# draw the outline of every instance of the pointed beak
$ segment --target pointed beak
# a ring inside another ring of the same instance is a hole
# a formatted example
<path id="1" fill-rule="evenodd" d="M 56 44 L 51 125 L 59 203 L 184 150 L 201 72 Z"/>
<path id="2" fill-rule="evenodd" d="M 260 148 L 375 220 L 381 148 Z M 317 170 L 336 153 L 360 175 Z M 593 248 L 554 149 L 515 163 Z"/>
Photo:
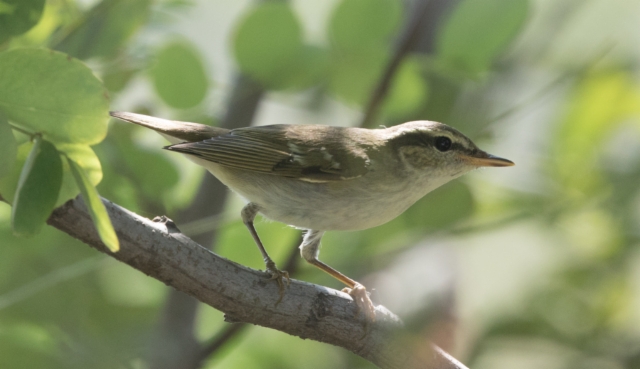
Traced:
<path id="1" fill-rule="evenodd" d="M 514 166 L 515 163 L 507 159 L 491 155 L 483 151 L 479 151 L 471 156 L 469 155 L 460 155 L 461 159 L 471 165 L 479 167 L 501 167 Z"/>

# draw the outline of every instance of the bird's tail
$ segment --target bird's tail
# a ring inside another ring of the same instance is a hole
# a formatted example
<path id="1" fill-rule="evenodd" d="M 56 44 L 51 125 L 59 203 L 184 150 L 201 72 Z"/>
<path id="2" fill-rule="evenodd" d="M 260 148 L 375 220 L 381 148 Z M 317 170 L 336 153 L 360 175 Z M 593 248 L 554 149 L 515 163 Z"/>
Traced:
<path id="1" fill-rule="evenodd" d="M 115 118 L 143 126 L 154 130 L 161 134 L 174 143 L 181 142 L 195 142 L 219 136 L 229 132 L 227 129 L 195 123 L 168 120 L 140 114 L 125 112 L 117 112 L 113 111 L 109 114 Z"/>

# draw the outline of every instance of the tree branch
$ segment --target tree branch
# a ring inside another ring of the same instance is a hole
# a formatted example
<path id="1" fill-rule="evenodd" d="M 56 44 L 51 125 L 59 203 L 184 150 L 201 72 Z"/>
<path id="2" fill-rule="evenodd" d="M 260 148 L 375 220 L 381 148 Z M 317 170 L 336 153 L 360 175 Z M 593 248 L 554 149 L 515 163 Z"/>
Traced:
<path id="1" fill-rule="evenodd" d="M 467 368 L 435 346 L 428 345 L 428 351 L 414 352 L 415 345 L 408 336 L 403 333 L 402 324 L 398 317 L 383 307 L 377 307 L 377 321 L 366 326 L 356 317 L 354 303 L 348 295 L 328 288 L 299 281 L 293 280 L 282 301 L 276 305 L 279 296 L 277 286 L 265 273 L 245 267 L 221 257 L 199 245 L 181 233 L 171 221 L 155 222 L 139 216 L 109 201 L 103 200 L 120 240 L 122 250 L 113 254 L 102 244 L 81 198 L 77 197 L 54 211 L 47 223 L 99 250 L 225 313 L 225 320 L 232 322 L 245 322 L 275 329 L 293 335 L 335 345 L 349 350 L 382 368 L 461 369 Z"/>

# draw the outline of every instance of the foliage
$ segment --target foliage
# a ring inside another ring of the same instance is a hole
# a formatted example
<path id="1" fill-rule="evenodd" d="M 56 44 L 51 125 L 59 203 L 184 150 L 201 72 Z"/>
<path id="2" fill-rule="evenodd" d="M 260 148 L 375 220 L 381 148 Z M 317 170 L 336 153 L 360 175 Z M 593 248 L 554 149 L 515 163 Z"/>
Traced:
<path id="1" fill-rule="evenodd" d="M 459 328 L 455 333 L 467 350 L 454 355 L 473 368 L 534 367 L 581 368 L 637 368 L 640 364 L 639 232 L 640 202 L 640 92 L 637 43 L 629 41 L 640 11 L 629 2 L 551 2 L 539 0 L 464 0 L 438 2 L 445 9 L 422 32 L 395 72 L 378 123 L 389 126 L 405 120 L 429 119 L 446 122 L 472 137 L 484 149 L 516 161 L 513 169 L 486 169 L 433 191 L 393 222 L 362 232 L 328 232 L 320 259 L 375 289 L 374 300 L 399 309 L 421 340 L 432 332 L 422 318 L 455 293 Z M 226 113 L 236 73 L 251 77 L 266 91 L 255 123 L 299 123 L 354 124 L 395 51 L 395 43 L 414 11 L 409 2 L 397 0 L 336 0 L 332 2 L 261 1 L 244 6 L 223 2 L 160 0 L 104 0 L 84 1 L 0 0 L 0 196 L 0 283 L 0 367 L 61 368 L 143 368 L 164 306 L 165 286 L 96 253 L 44 224 L 52 209 L 81 193 L 105 244 L 117 251 L 119 241 L 97 193 L 143 216 L 177 216 L 192 202 L 203 173 L 162 148 L 165 140 L 130 124 L 108 123 L 109 108 L 215 125 Z M 370 367 L 348 352 L 253 327 L 210 356 L 204 367 L 251 368 L 304 368 Z M 240 199 L 232 197 L 218 219 L 177 225 L 193 234 L 218 226 L 216 252 L 253 268 L 265 267 L 238 215 Z M 271 255 L 281 265 L 297 238 L 297 232 L 278 223 L 258 222 L 257 229 Z M 205 344 L 226 325 L 220 313 L 201 306 L 195 324 L 196 339 Z M 305 265 L 295 278 L 338 288 L 337 282 Z M 583 55 L 571 51 L 588 45 L 602 51 Z M 446 273 L 423 275 L 456 259 Z M 449 272 L 458 283 L 453 286 L 442 281 Z"/>

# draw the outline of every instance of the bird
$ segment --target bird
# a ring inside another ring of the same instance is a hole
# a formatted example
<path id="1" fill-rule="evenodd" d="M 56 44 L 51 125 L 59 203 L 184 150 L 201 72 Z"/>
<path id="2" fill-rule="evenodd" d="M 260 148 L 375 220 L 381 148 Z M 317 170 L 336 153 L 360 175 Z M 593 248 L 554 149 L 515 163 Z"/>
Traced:
<path id="1" fill-rule="evenodd" d="M 393 126 L 374 129 L 317 125 L 282 124 L 228 129 L 195 123 L 170 120 L 133 113 L 111 111 L 112 117 L 152 129 L 164 136 L 171 144 L 163 149 L 183 154 L 192 161 L 202 166 L 247 202 L 241 211 L 241 217 L 262 255 L 268 273 L 278 284 L 281 300 L 290 281 L 288 273 L 279 269 L 268 254 L 253 225 L 256 214 L 306 231 L 299 249 L 304 259 L 345 284 L 345 291 L 354 299 L 357 313 L 362 311 L 368 321 L 375 320 L 375 307 L 365 286 L 319 260 L 320 243 L 325 231 L 344 230 L 352 231 L 368 229 L 391 221 L 428 193 L 463 174 L 481 167 L 505 167 L 515 165 L 512 161 L 486 153 L 459 131 L 445 124 L 431 121 L 413 121 Z"/>

